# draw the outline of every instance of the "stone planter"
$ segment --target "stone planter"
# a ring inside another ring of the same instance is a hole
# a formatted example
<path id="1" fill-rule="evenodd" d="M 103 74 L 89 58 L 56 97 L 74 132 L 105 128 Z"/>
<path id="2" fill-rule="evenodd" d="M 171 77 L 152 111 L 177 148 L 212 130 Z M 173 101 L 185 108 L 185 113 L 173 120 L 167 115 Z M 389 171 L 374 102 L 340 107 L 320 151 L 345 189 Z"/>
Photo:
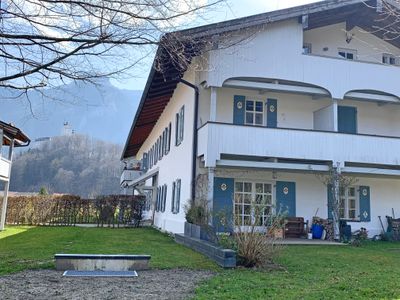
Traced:
<path id="1" fill-rule="evenodd" d="M 212 242 L 213 240 L 213 238 L 209 231 L 205 228 L 199 225 L 194 224 L 186 222 L 185 221 L 184 228 L 184 235 L 188 237 L 195 238 L 203 240 Z"/>

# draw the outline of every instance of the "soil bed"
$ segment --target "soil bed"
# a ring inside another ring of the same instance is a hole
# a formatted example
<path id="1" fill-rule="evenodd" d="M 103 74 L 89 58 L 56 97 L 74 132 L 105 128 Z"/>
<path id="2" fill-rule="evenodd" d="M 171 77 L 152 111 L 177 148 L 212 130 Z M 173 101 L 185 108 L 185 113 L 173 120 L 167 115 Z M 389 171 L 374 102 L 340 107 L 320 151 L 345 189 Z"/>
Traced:
<path id="1" fill-rule="evenodd" d="M 58 272 L 53 270 L 29 270 L 14 274 L 4 276 L 0 276 L 0 294 L 2 300 L 7 299 L 90 299 L 184 299 L 192 297 L 195 288 L 200 282 L 213 276 L 213 272 L 207 271 L 171 269 L 169 270 L 151 270 L 138 272 L 139 277 L 133 278 L 88 278 L 82 277 L 78 278 L 62 277 L 62 272 Z"/>

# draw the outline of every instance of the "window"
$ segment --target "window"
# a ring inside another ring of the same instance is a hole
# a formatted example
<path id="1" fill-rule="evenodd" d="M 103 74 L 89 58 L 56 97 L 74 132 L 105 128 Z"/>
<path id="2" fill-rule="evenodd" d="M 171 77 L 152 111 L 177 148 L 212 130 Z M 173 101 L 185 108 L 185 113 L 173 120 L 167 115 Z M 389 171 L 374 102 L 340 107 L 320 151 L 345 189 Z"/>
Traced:
<path id="1" fill-rule="evenodd" d="M 245 115 L 245 124 L 250 125 L 263 125 L 264 107 L 264 101 L 246 100 Z"/>
<path id="2" fill-rule="evenodd" d="M 167 193 L 167 186 L 168 185 L 164 184 L 161 189 L 160 206 L 160 208 L 161 212 L 165 212 L 166 201 Z"/>
<path id="3" fill-rule="evenodd" d="M 181 181 L 182 180 L 178 179 L 172 184 L 172 192 L 171 209 L 172 213 L 176 214 L 179 213 L 180 207 L 180 197 L 181 185 Z"/>
<path id="4" fill-rule="evenodd" d="M 340 191 L 339 212 L 339 217 L 343 219 L 358 219 L 358 209 L 357 192 L 355 187 L 350 187 L 346 188 L 341 188 Z"/>
<path id="5" fill-rule="evenodd" d="M 155 210 L 158 212 L 160 211 L 161 194 L 161 189 L 159 186 L 157 189 L 157 193 L 156 206 Z"/>
<path id="6" fill-rule="evenodd" d="M 302 53 L 305 54 L 311 54 L 312 52 L 312 45 L 309 43 L 305 43 L 303 46 Z"/>
<path id="7" fill-rule="evenodd" d="M 348 49 L 340 49 L 339 47 L 338 52 L 339 57 L 341 57 L 345 59 L 351 60 L 355 60 L 357 55 L 357 51 L 356 50 Z"/>
<path id="8" fill-rule="evenodd" d="M 272 212 L 272 183 L 254 182 L 244 182 L 235 182 L 235 192 L 234 201 L 235 223 L 239 226 L 248 226 L 252 224 L 261 225 L 265 224 L 267 218 Z"/>
<path id="9" fill-rule="evenodd" d="M 170 150 L 171 138 L 171 123 L 169 123 L 169 125 L 166 129 L 165 150 L 165 154 L 168 154 Z"/>
<path id="10" fill-rule="evenodd" d="M 176 128 L 175 133 L 176 131 L 175 142 L 176 146 L 181 145 L 179 144 L 183 141 L 184 133 L 184 106 L 182 106 L 182 107 L 179 112 L 179 113 L 176 114 Z"/>
<path id="11" fill-rule="evenodd" d="M 390 54 L 383 54 L 382 57 L 382 62 L 383 64 L 396 65 L 398 64 L 398 62 L 395 56 Z"/>

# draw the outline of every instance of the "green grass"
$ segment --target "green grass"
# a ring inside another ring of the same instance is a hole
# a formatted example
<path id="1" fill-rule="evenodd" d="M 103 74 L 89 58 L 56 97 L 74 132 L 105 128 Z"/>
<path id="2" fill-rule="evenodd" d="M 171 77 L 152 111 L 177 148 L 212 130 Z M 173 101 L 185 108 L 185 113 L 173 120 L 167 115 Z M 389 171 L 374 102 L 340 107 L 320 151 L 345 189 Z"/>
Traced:
<path id="1" fill-rule="evenodd" d="M 215 264 L 201 255 L 185 247 L 176 244 L 170 236 L 161 233 L 151 228 L 127 229 L 97 228 L 59 227 L 11 227 L 0 233 L 0 275 L 20 271 L 25 269 L 46 268 L 54 267 L 53 257 L 55 253 L 80 253 L 103 254 L 148 254 L 152 256 L 150 264 L 153 268 L 177 268 L 218 269 Z"/>
<path id="2" fill-rule="evenodd" d="M 152 254 L 151 264 L 152 268 L 186 268 L 215 270 L 217 275 L 199 286 L 196 291 L 196 299 L 383 299 L 395 299 L 400 297 L 400 243 L 371 242 L 359 248 L 348 246 L 288 246 L 279 260 L 280 265 L 284 267 L 285 271 L 261 271 L 240 269 L 230 270 L 223 270 L 201 255 L 175 243 L 171 237 L 150 228 L 129 229 L 56 227 L 8 227 L 6 231 L 0 232 L 0 275 L 27 269 L 54 267 L 53 254 L 58 253 Z"/>
<path id="3" fill-rule="evenodd" d="M 384 298 L 397 300 L 400 296 L 400 243 L 372 242 L 359 248 L 348 246 L 292 246 L 286 248 L 279 262 L 287 271 L 268 271 L 263 272 L 251 270 L 240 270 L 224 271 L 199 287 L 196 291 L 197 299 L 380 299 Z"/>

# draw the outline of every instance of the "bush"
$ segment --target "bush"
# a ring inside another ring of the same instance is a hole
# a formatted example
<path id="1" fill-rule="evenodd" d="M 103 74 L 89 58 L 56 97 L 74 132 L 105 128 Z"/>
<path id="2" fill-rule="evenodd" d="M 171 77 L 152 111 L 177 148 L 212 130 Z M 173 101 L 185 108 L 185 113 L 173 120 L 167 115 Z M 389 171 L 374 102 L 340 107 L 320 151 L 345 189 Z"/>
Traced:
<path id="1" fill-rule="evenodd" d="M 208 215 L 207 209 L 204 203 L 193 203 L 193 201 L 189 201 L 189 204 L 185 206 L 185 217 L 187 222 L 193 224 L 200 225 L 198 226 L 208 225 Z"/>

